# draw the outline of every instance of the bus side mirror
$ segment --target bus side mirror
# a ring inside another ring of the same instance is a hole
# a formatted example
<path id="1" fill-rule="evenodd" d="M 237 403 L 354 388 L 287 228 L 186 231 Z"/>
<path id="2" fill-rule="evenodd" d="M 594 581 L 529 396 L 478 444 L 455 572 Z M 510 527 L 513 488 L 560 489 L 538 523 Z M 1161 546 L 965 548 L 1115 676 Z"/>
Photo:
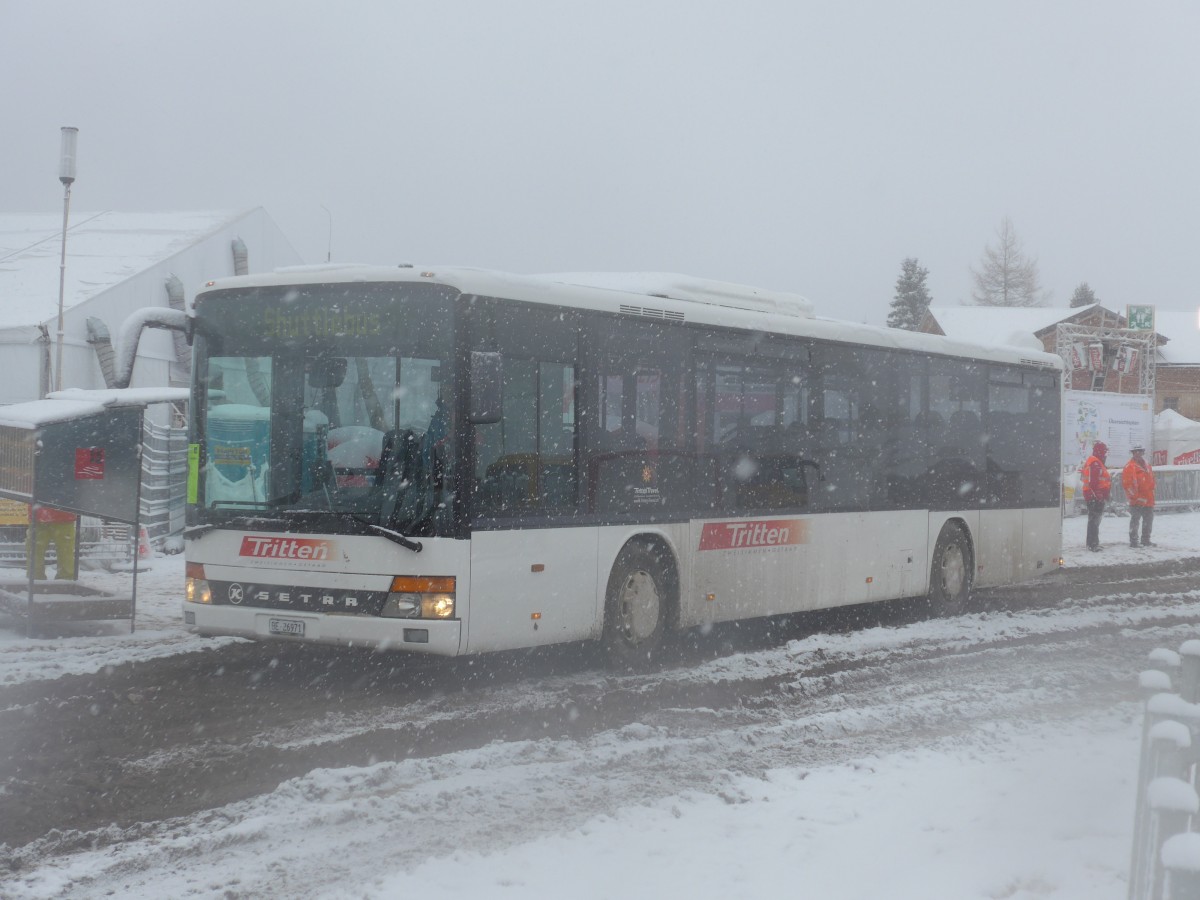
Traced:
<path id="1" fill-rule="evenodd" d="M 503 384 L 502 357 L 500 353 L 488 351 L 472 351 L 470 355 L 470 399 L 469 420 L 470 424 L 492 424 L 501 421 L 502 415 Z"/>

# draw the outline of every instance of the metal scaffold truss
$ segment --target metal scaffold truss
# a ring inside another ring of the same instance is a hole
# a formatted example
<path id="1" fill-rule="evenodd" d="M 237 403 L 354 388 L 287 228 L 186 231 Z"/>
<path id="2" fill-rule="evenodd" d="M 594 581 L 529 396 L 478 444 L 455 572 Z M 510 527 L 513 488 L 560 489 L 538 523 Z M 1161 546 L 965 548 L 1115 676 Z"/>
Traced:
<path id="1" fill-rule="evenodd" d="M 1069 376 L 1080 369 L 1091 371 L 1093 376 L 1092 390 L 1103 390 L 1106 376 L 1111 372 L 1137 377 L 1139 389 L 1138 393 L 1154 396 L 1156 384 L 1156 333 L 1149 331 L 1124 328 L 1059 323 L 1056 328 L 1056 352 L 1064 361 Z"/>

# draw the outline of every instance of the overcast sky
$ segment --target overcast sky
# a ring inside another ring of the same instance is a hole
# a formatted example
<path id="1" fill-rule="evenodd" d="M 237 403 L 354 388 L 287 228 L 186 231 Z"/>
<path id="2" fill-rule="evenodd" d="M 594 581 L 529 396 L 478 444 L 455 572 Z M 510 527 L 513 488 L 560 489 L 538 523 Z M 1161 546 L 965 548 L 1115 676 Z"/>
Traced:
<path id="1" fill-rule="evenodd" d="M 57 174 L 60 125 L 80 127 L 73 210 L 267 209 L 307 262 L 334 261 L 456 263 L 515 272 L 668 270 L 805 294 L 823 315 L 883 324 L 903 258 L 915 255 L 926 268 L 935 304 L 957 304 L 971 296 L 970 273 L 1007 215 L 1058 306 L 1085 280 L 1110 308 L 1144 302 L 1174 309 L 1196 308 L 1200 235 L 1200 5 L 1190 0 L 1031 2 L 787 2 L 679 0 L 434 0 L 414 2 L 190 0 L 0 0 L 0 68 L 5 86 L 0 147 L 0 211 L 61 212 Z"/>

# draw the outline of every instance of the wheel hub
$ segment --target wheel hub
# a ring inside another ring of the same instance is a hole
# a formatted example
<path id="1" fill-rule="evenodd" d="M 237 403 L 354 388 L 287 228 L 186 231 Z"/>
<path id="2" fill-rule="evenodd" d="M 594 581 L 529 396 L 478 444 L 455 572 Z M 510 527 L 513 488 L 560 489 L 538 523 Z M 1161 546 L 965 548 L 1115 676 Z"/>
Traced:
<path id="1" fill-rule="evenodd" d="M 629 575 L 621 588 L 620 603 L 621 629 L 631 642 L 636 644 L 650 637 L 659 624 L 661 599 L 653 577 L 645 571 L 637 571 Z"/>
<path id="2" fill-rule="evenodd" d="M 966 565 L 964 555 L 960 547 L 952 546 L 947 551 L 944 558 L 942 569 L 943 586 L 949 596 L 954 597 L 961 593 L 966 583 Z"/>

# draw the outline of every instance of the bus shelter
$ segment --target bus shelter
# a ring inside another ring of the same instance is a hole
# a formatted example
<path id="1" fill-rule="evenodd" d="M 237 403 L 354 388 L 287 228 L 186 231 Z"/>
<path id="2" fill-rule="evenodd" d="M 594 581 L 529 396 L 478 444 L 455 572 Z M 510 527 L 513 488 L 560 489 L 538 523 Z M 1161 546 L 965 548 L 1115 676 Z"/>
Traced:
<path id="1" fill-rule="evenodd" d="M 133 632 L 137 589 L 136 545 L 140 528 L 141 452 L 144 404 L 105 399 L 49 399 L 0 408 L 0 497 L 29 505 L 26 578 L 0 579 L 0 608 L 25 620 L 28 635 L 39 625 L 74 620 L 128 619 Z M 78 580 L 39 580 L 34 577 L 39 507 L 130 526 L 131 556 L 135 561 L 129 595 L 116 595 L 93 588 Z"/>

